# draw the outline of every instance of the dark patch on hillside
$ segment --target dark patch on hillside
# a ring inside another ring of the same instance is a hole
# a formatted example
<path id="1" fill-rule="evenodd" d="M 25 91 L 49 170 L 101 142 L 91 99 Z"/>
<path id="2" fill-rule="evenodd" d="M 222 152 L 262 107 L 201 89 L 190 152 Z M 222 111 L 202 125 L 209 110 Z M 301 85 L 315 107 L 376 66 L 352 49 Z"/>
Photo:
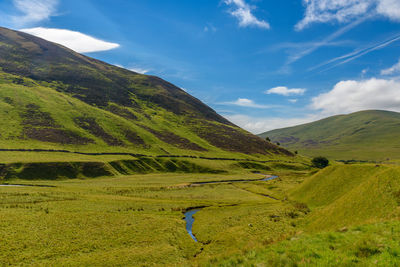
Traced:
<path id="1" fill-rule="evenodd" d="M 28 138 L 39 141 L 46 142 L 57 143 L 65 145 L 85 145 L 91 143 L 95 142 L 91 139 L 81 136 L 76 133 L 72 131 L 60 129 L 48 128 L 35 128 L 25 127 L 23 130 L 23 138 Z"/>
<path id="2" fill-rule="evenodd" d="M 223 125 L 215 125 L 210 123 L 206 123 L 202 126 L 194 125 L 192 126 L 193 130 L 202 138 L 208 141 L 212 145 L 220 148 L 225 150 L 244 153 L 249 154 L 256 154 L 256 153 L 265 155 L 269 153 L 282 154 L 293 156 L 293 154 L 288 151 L 270 143 L 258 137 L 231 127 Z"/>
<path id="3" fill-rule="evenodd" d="M 35 104 L 27 104 L 26 107 L 25 111 L 21 116 L 23 119 L 23 125 L 27 125 L 35 127 L 59 127 L 51 116 L 50 113 L 41 111 L 39 106 Z"/>
<path id="4" fill-rule="evenodd" d="M 135 115 L 131 112 L 128 110 L 124 108 L 122 108 L 114 104 L 112 104 L 107 107 L 107 110 L 117 115 L 127 119 L 136 121 L 138 119 L 136 115 Z"/>
<path id="5" fill-rule="evenodd" d="M 89 132 L 95 136 L 100 138 L 109 145 L 112 146 L 123 146 L 124 144 L 122 141 L 116 138 L 104 131 L 104 129 L 98 124 L 94 118 L 86 117 L 78 117 L 74 119 L 74 120 L 76 124 L 77 125 L 81 128 Z"/>
<path id="6" fill-rule="evenodd" d="M 41 111 L 39 106 L 35 104 L 27 104 L 24 111 L 21 115 L 23 127 L 22 139 L 26 138 L 46 142 L 65 144 L 69 144 L 84 145 L 90 143 L 95 143 L 90 138 L 83 137 L 78 134 L 74 132 L 69 130 L 63 129 L 55 121 L 51 116 L 50 113 Z"/>
<path id="7" fill-rule="evenodd" d="M 171 132 L 165 131 L 157 131 L 146 126 L 140 125 L 140 126 L 148 131 L 164 142 L 175 146 L 184 149 L 199 151 L 206 151 L 208 150 L 194 143 L 183 137 L 177 135 Z"/>
<path id="8" fill-rule="evenodd" d="M 85 145 L 91 143 L 95 142 L 91 139 L 81 136 L 74 132 L 69 130 L 50 128 L 39 128 L 25 127 L 23 130 L 23 138 L 27 138 L 44 142 L 58 143 L 62 144 L 66 144 Z"/>
<path id="9" fill-rule="evenodd" d="M 4 102 L 10 105 L 14 105 L 14 103 L 13 99 L 12 99 L 9 97 L 4 97 L 3 100 Z"/>
<path id="10" fill-rule="evenodd" d="M 113 176 L 106 164 L 106 163 L 101 162 L 47 162 L 45 163 L 22 163 L 4 164 L 0 164 L 0 177 L 7 180 L 15 178 L 26 180 L 45 180 L 68 179 L 73 179 L 81 177 L 93 178 L 103 176 Z"/>
<path id="11" fill-rule="evenodd" d="M 138 135 L 134 132 L 129 130 L 125 130 L 124 132 L 126 139 L 130 142 L 135 145 L 140 145 L 144 146 L 145 144 L 144 140 Z"/>
<path id="12" fill-rule="evenodd" d="M 233 124 L 218 114 L 212 109 L 200 101 L 196 98 L 188 94 L 181 89 L 170 83 L 158 77 L 152 76 L 148 76 L 145 85 L 151 88 L 155 88 L 162 89 L 159 93 L 150 95 L 145 92 L 134 92 L 138 97 L 143 100 L 149 100 L 154 103 L 178 115 L 186 115 L 194 117 L 199 117 L 198 114 L 202 114 L 204 118 L 208 120 L 213 120 L 225 124 L 229 125 L 233 125 Z"/>

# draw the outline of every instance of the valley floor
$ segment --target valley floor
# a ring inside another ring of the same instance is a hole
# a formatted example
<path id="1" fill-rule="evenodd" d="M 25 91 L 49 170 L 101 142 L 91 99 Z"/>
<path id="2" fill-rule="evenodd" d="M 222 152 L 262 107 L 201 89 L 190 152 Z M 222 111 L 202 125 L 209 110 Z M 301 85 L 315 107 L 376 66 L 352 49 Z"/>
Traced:
<path id="1" fill-rule="evenodd" d="M 66 266 L 160 266 L 239 266 L 260 266 L 353 265 L 361 263 L 365 265 L 395 265 L 400 263 L 400 222 L 376 223 L 359 227 L 351 226 L 338 230 L 333 227 L 330 232 L 316 231 L 309 228 L 309 221 L 320 209 L 309 209 L 307 205 L 293 200 L 292 193 L 306 179 L 316 179 L 307 171 L 283 171 L 273 171 L 279 178 L 268 181 L 231 182 L 196 185 L 200 182 L 249 179 L 262 179 L 264 175 L 248 173 L 229 174 L 154 174 L 123 176 L 107 178 L 48 181 L 33 181 L 13 180 L 9 183 L 45 185 L 52 187 L 0 187 L 0 238 L 0 262 L 4 265 Z M 194 207 L 205 207 L 194 215 L 193 232 L 199 242 L 195 242 L 185 230 L 184 212 Z"/>

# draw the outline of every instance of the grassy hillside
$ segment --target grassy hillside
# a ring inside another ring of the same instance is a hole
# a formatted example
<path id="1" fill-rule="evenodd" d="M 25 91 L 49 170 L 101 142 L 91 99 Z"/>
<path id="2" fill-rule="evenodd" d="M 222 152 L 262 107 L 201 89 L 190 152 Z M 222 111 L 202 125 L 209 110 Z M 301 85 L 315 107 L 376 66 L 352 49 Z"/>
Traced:
<path id="1" fill-rule="evenodd" d="M 329 167 L 309 178 L 298 188 L 291 194 L 292 198 L 299 202 L 306 203 L 313 211 L 308 228 L 311 230 L 331 230 L 365 223 L 378 222 L 384 220 L 398 219 L 400 215 L 399 211 L 400 199 L 400 167 L 396 166 L 374 165 L 365 164 L 367 165 L 342 165 Z"/>
<path id="2" fill-rule="evenodd" d="M 356 165 L 341 165 L 331 166 L 308 177 L 304 176 L 304 180 L 300 185 L 285 189 L 288 201 L 298 208 L 291 214 L 291 218 L 298 218 L 291 223 L 295 226 L 296 232 L 290 234 L 281 242 L 271 242 L 259 248 L 250 249 L 244 254 L 238 254 L 210 261 L 208 266 L 354 266 L 398 266 L 400 262 L 400 248 L 399 244 L 400 222 L 400 167 L 391 165 L 354 164 Z"/>
<path id="3" fill-rule="evenodd" d="M 333 159 L 346 160 L 385 160 L 388 158 L 400 158 L 400 113 L 386 111 L 371 110 L 358 112 L 352 114 L 335 116 L 315 122 L 298 126 L 270 131 L 259 135 L 264 138 L 268 136 L 273 142 L 280 142 L 283 147 L 293 150 L 297 150 L 301 153 L 310 156 L 324 155 Z"/>
<path id="4" fill-rule="evenodd" d="M 247 132 L 232 124 L 209 107 L 177 87 L 157 77 L 138 74 L 76 53 L 64 47 L 27 34 L 0 28 L 0 115 L 2 119 L 0 123 L 0 147 L 18 149 L 65 149 L 75 151 L 106 152 L 110 151 L 140 153 L 151 155 L 204 155 L 218 157 L 235 157 L 247 155 L 258 157 L 292 156 L 292 154 Z"/>

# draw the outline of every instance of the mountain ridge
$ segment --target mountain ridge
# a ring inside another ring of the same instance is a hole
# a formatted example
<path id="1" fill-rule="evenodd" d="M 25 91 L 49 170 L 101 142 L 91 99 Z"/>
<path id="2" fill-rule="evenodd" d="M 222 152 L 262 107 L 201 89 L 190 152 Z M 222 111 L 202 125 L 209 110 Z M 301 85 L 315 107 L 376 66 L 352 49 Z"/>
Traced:
<path id="1" fill-rule="evenodd" d="M 154 154 L 181 154 L 186 151 L 197 155 L 210 154 L 224 156 L 234 153 L 271 156 L 275 155 L 292 156 L 290 152 L 263 140 L 241 129 L 233 124 L 196 98 L 170 83 L 158 77 L 140 74 L 82 55 L 62 46 L 25 33 L 15 31 L 0 27 L 0 112 L 5 120 L 1 126 L 0 146 L 4 148 L 55 149 L 66 148 L 79 151 L 100 151 L 107 147 L 109 151 L 144 151 Z"/>

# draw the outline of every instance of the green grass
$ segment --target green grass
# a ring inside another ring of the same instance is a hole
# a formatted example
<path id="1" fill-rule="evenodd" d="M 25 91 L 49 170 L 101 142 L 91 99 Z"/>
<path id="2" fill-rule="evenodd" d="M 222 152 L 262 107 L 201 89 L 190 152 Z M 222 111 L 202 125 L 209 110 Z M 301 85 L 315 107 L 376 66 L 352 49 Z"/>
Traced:
<path id="1" fill-rule="evenodd" d="M 290 214 L 298 220 L 291 223 L 296 226 L 292 228 L 286 228 L 280 238 L 271 240 L 260 247 L 254 248 L 248 248 L 246 254 L 241 251 L 208 259 L 207 266 L 398 266 L 400 262 L 400 248 L 399 244 L 400 236 L 400 167 L 393 165 L 352 164 L 331 166 L 312 175 L 303 174 L 304 181 L 296 185 L 296 178 L 292 176 L 292 186 L 280 184 L 281 190 L 287 195 L 279 195 L 277 189 L 272 187 L 271 194 L 281 199 L 285 196 L 294 208 Z M 279 230 L 279 226 L 274 226 L 274 234 Z M 270 233 L 264 236 L 270 237 L 274 235 Z M 251 189 L 251 184 L 245 186 Z M 279 206 L 282 211 L 282 202 Z"/>
<path id="2" fill-rule="evenodd" d="M 400 225 L 399 221 L 367 225 L 352 228 L 345 232 L 327 232 L 311 235 L 305 234 L 301 234 L 279 243 L 271 246 L 266 249 L 251 250 L 242 256 L 237 256 L 222 260 L 210 261 L 208 266 L 399 266 L 400 262 Z"/>
<path id="3" fill-rule="evenodd" d="M 229 169 L 230 173 L 218 174 L 153 173 L 88 179 L 41 180 L 31 181 L 13 179 L 9 183 L 48 185 L 56 187 L 0 187 L 0 209 L 2 216 L 0 223 L 0 234 L 2 241 L 0 248 L 0 262 L 6 265 L 57 265 L 80 266 L 84 265 L 149 266 L 321 266 L 331 263 L 338 266 L 369 265 L 395 266 L 398 262 L 400 226 L 398 208 L 400 201 L 400 167 L 393 165 L 335 165 L 318 172 L 311 170 L 274 169 L 268 173 L 279 175 L 278 179 L 266 182 L 251 180 L 263 177 L 238 166 L 237 162 L 221 161 L 209 161 L 208 167 Z M 184 212 L 193 207 L 205 207 L 195 214 L 193 231 L 199 242 L 195 243 L 186 232 L 183 217 Z M 214 181 L 242 180 L 247 178 L 249 182 L 229 182 L 190 187 L 191 183 Z M 205 160 L 193 159 L 193 163 L 204 164 Z M 261 166 L 250 164 L 252 168 Z M 267 167 L 272 169 L 274 162 Z"/>
<path id="4" fill-rule="evenodd" d="M 388 159 L 396 159 L 400 158 L 400 114 L 395 112 L 383 111 L 362 111 L 351 114 L 335 116 L 315 122 L 303 125 L 287 128 L 275 130 L 259 135 L 264 138 L 267 136 L 274 142 L 280 142 L 282 146 L 293 151 L 297 150 L 300 153 L 309 156 L 325 156 L 332 159 L 343 160 L 362 160 L 385 161 Z"/>
<path id="5" fill-rule="evenodd" d="M 0 187 L 0 207 L 2 218 L 0 225 L 0 234 L 2 241 L 0 248 L 0 262 L 7 265 L 67 265 L 71 266 L 94 265 L 138 266 L 161 265 L 197 265 L 230 253 L 244 251 L 281 238 L 294 228 L 291 224 L 293 220 L 285 214 L 293 208 L 289 203 L 280 205 L 278 201 L 269 199 L 242 189 L 232 184 L 217 184 L 194 187 L 184 186 L 189 182 L 225 180 L 263 177 L 260 175 L 243 173 L 234 175 L 176 174 L 151 174 L 89 180 L 40 181 L 35 183 L 57 186 L 52 188 L 26 187 Z M 198 206 L 208 206 L 197 214 L 194 230 L 200 242 L 195 243 L 186 232 L 183 217 L 184 210 Z M 283 174 L 281 182 L 249 182 L 262 190 L 275 183 L 292 185 L 295 178 Z M 276 215 L 280 215 L 279 221 L 272 222 Z M 23 183 L 26 181 L 12 181 L 16 183 Z"/>

